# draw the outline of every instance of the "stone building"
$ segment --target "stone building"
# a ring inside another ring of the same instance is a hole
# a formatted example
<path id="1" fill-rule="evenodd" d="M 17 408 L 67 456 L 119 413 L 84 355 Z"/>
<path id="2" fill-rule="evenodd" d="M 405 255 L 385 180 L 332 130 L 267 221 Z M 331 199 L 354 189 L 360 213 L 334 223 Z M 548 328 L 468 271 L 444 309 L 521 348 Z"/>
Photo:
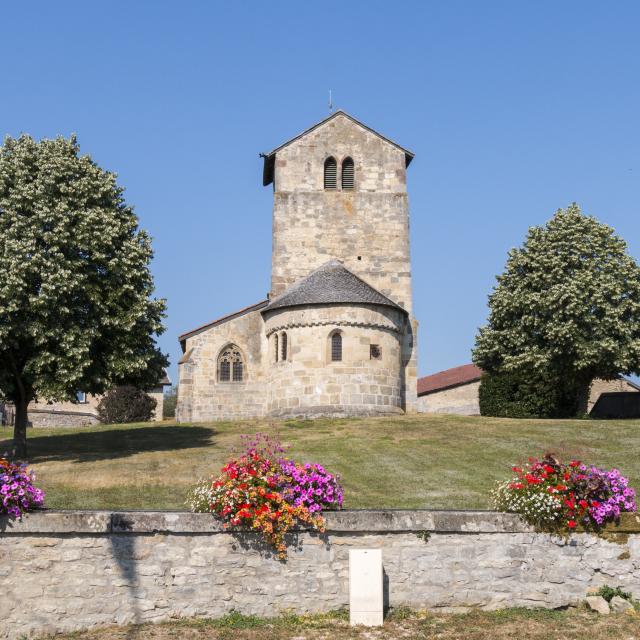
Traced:
<path id="1" fill-rule="evenodd" d="M 479 392 L 482 370 L 473 364 L 466 364 L 420 378 L 417 383 L 417 411 L 427 413 L 447 413 L 461 415 L 480 415 Z M 640 386 L 621 376 L 613 380 L 595 379 L 591 384 L 588 401 L 588 413 L 595 417 L 640 417 Z"/>
<path id="2" fill-rule="evenodd" d="M 103 395 L 94 395 L 78 391 L 75 401 L 48 402 L 44 401 L 30 403 L 27 410 L 29 426 L 40 427 L 59 427 L 82 426 L 101 423 L 97 408 Z M 151 420 L 156 421 L 161 421 L 163 417 L 164 388 L 172 385 L 166 371 L 156 386 L 145 392 L 157 401 Z M 13 426 L 15 418 L 15 410 L 12 404 L 0 404 L 0 425 Z"/>
<path id="3" fill-rule="evenodd" d="M 480 415 L 479 400 L 479 389 L 482 370 L 473 364 L 467 364 L 419 378 L 417 384 L 417 399 L 418 412 L 425 413 L 448 413 L 460 415 Z"/>
<path id="4" fill-rule="evenodd" d="M 271 289 L 268 298 L 180 336 L 183 355 L 179 363 L 179 388 L 176 416 L 179 421 L 203 421 L 269 416 L 342 416 L 414 412 L 416 403 L 416 321 L 413 316 L 406 170 L 414 155 L 340 110 L 264 156 L 263 185 L 274 185 Z"/>

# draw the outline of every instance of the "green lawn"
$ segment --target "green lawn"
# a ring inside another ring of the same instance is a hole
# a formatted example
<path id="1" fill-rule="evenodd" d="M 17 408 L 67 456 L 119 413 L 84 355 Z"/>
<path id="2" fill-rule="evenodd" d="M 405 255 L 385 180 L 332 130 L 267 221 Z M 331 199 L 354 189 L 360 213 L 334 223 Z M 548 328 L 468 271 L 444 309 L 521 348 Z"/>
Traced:
<path id="1" fill-rule="evenodd" d="M 609 467 L 615 466 L 630 477 L 633 485 L 640 488 L 640 421 L 591 421 L 514 420 L 438 415 L 284 422 L 253 421 L 187 425 L 160 423 L 56 429 L 29 429 L 30 457 L 50 508 L 79 508 L 160 509 L 183 508 L 185 494 L 193 482 L 217 472 L 229 453 L 240 444 L 239 435 L 261 431 L 279 435 L 282 442 L 291 446 L 290 456 L 306 461 L 317 461 L 341 474 L 346 491 L 345 507 L 444 508 L 488 508 L 488 493 L 496 481 L 509 473 L 511 464 L 548 451 Z M 11 430 L 0 427 L 0 452 L 9 449 Z"/>

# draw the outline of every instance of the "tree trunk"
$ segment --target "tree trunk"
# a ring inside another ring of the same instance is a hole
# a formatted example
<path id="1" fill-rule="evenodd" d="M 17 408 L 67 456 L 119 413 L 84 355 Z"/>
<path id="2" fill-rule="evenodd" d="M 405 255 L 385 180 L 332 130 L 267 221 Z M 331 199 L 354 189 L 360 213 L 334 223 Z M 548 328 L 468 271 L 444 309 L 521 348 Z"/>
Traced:
<path id="1" fill-rule="evenodd" d="M 26 461 L 28 452 L 27 449 L 27 408 L 30 400 L 22 393 L 20 398 L 16 400 L 15 405 L 14 443 L 12 452 L 13 458 Z"/>

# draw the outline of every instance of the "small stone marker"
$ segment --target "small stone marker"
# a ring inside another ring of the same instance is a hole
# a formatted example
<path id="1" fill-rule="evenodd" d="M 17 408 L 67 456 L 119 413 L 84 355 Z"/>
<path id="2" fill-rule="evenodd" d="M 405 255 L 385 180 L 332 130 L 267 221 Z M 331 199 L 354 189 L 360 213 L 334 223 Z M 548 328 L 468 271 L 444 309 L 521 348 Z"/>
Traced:
<path id="1" fill-rule="evenodd" d="M 634 610 L 633 604 L 627 600 L 619 596 L 614 596 L 610 603 L 610 607 L 612 611 L 617 613 L 621 613 Z"/>
<path id="2" fill-rule="evenodd" d="M 382 549 L 349 550 L 349 562 L 350 620 L 351 625 L 379 626 L 383 624 L 383 582 Z"/>
<path id="3" fill-rule="evenodd" d="M 593 610 L 603 615 L 609 615 L 610 611 L 609 603 L 601 596 L 588 596 L 586 599 L 588 606 Z"/>

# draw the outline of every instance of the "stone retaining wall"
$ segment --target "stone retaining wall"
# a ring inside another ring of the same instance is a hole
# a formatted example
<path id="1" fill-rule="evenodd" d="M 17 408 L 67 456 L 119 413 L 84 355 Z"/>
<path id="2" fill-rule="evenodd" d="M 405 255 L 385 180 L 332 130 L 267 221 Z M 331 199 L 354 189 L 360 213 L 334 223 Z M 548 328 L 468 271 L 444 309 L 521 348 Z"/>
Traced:
<path id="1" fill-rule="evenodd" d="M 328 514 L 326 536 L 302 530 L 294 533 L 287 563 L 274 559 L 255 534 L 229 534 L 210 515 L 179 512 L 69 512 L 36 512 L 19 521 L 0 520 L 0 638 L 10 638 L 81 629 L 97 625 L 158 621 L 171 617 L 194 616 L 218 617 L 232 609 L 268 617 L 288 608 L 297 612 L 326 611 L 347 606 L 348 600 L 348 549 L 353 548 L 382 548 L 385 577 L 385 598 L 388 605 L 433 609 L 499 608 L 508 606 L 559 607 L 579 603 L 590 587 L 602 585 L 620 586 L 640 597 L 640 517 L 631 514 L 603 537 L 578 532 L 567 539 L 533 532 L 513 515 L 488 512 L 414 511 L 347 511 Z"/>

